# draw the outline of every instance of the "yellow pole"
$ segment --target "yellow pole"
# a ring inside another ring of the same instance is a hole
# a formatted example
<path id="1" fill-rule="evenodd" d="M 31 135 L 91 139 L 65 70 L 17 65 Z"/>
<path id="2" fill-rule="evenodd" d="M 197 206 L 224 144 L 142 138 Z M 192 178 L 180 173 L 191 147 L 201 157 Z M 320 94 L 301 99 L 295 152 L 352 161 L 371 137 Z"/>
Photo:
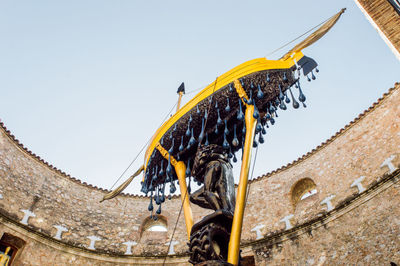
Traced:
<path id="1" fill-rule="evenodd" d="M 181 100 L 183 95 L 183 94 L 182 90 L 180 93 L 179 91 L 179 96 L 177 105 L 176 112 L 180 109 Z"/>
<path id="2" fill-rule="evenodd" d="M 238 265 L 239 255 L 240 242 L 242 227 L 244 211 L 246 202 L 245 203 L 247 189 L 248 177 L 251 159 L 251 154 L 252 148 L 255 132 L 256 120 L 253 116 L 254 110 L 254 105 L 247 105 L 245 113 L 245 119 L 246 131 L 241 168 L 240 178 L 237 192 L 237 196 L 230 238 L 228 250 L 228 262 L 234 265 Z"/>
<path id="3" fill-rule="evenodd" d="M 189 200 L 189 196 L 187 191 L 186 178 L 186 168 L 185 164 L 181 161 L 180 161 L 175 164 L 175 169 L 179 182 L 181 194 L 181 198 L 183 205 L 184 216 L 185 220 L 188 237 L 188 238 L 190 242 L 190 234 L 193 224 L 193 219 L 192 210 L 190 206 Z"/>

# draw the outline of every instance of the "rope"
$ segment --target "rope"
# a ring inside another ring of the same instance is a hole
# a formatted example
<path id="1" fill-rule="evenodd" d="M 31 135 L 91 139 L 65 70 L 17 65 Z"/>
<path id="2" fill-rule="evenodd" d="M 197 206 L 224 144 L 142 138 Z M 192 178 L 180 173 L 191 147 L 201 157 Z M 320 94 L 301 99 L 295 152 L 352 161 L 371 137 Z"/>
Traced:
<path id="1" fill-rule="evenodd" d="M 165 257 L 164 258 L 163 264 L 162 265 L 164 266 L 168 255 L 169 249 L 170 251 L 171 244 L 173 240 L 174 235 L 176 230 L 179 219 L 183 208 L 183 204 L 185 199 L 186 199 L 187 193 L 187 189 L 186 192 L 180 208 L 180 209 L 177 219 L 175 223 L 174 229 L 172 234 L 171 239 L 169 243 L 167 253 Z"/>
<path id="2" fill-rule="evenodd" d="M 259 144 L 256 149 L 256 153 L 255 153 L 253 165 L 252 169 L 251 178 L 250 180 L 254 179 L 253 178 L 254 170 L 256 163 L 257 156 L 258 152 L 258 148 L 260 144 Z M 245 202 L 247 202 L 247 199 L 250 192 L 251 183 L 249 183 L 246 195 L 246 199 Z"/>
<path id="3" fill-rule="evenodd" d="M 137 159 L 139 156 L 147 146 L 150 142 L 152 138 L 153 137 L 150 137 L 147 142 L 143 146 L 139 152 L 136 156 L 131 162 L 128 166 L 114 183 L 111 188 L 110 190 L 114 189 L 113 188 L 123 176 L 133 164 Z M 171 113 L 172 111 L 176 106 L 178 102 L 176 102 L 169 111 L 165 117 L 162 121 L 160 125 L 161 126 L 165 121 Z"/>
<path id="4" fill-rule="evenodd" d="M 169 251 L 171 244 L 173 240 L 174 235 L 176 231 L 177 225 L 182 212 L 184 202 L 187 196 L 188 192 L 188 190 L 186 190 L 183 201 L 182 201 L 179 213 L 176 221 L 175 224 L 173 232 L 171 236 L 171 239 L 169 243 L 167 252 Z M 209 113 L 211 106 L 212 102 L 209 102 L 209 104 L 207 112 L 207 117 L 205 122 L 204 129 L 206 128 L 207 120 L 208 122 Z M 217 81 L 218 77 L 217 77 L 214 83 L 213 92 L 214 94 L 215 90 Z M 163 263 L 162 265 L 164 266 L 168 255 L 167 253 L 166 256 L 165 255 Z M 192 93 L 196 91 L 201 89 L 202 88 L 195 90 L 188 93 Z M 199 149 L 199 146 L 198 147 Z"/>
<path id="5" fill-rule="evenodd" d="M 285 47 L 290 44 L 312 31 L 316 28 L 323 24 L 336 15 L 337 14 L 335 14 L 312 28 L 307 31 L 294 39 L 288 42 L 282 46 L 276 49 L 265 56 L 266 57 L 270 56 L 271 55 Z"/>

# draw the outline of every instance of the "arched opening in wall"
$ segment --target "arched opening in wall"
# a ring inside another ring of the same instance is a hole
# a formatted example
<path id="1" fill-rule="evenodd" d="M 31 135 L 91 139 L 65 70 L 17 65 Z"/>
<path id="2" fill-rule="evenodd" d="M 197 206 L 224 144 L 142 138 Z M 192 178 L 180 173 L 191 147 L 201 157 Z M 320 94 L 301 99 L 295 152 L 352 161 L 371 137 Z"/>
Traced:
<path id="1" fill-rule="evenodd" d="M 157 219 L 155 220 L 151 217 L 146 217 L 142 223 L 140 233 L 140 240 L 149 244 L 156 244 L 167 240 L 168 238 L 167 232 L 168 230 L 168 225 L 166 217 L 159 215 L 157 215 Z"/>
<path id="2" fill-rule="evenodd" d="M 142 224 L 142 231 L 141 229 L 142 234 L 147 231 L 150 232 L 166 232 L 168 231 L 168 227 L 167 220 L 166 218 L 160 215 L 158 215 L 156 221 L 154 218 L 150 217 L 145 218 L 145 219 Z"/>
<path id="3" fill-rule="evenodd" d="M 301 201 L 313 196 L 314 195 L 318 193 L 315 182 L 310 178 L 303 178 L 295 183 L 292 187 L 291 192 L 291 201 L 294 208 L 295 208 L 297 204 Z"/>
<path id="4" fill-rule="evenodd" d="M 4 233 L 0 240 L 0 265 L 14 265 L 13 262 L 18 253 L 26 243 L 25 241 L 19 238 L 14 236 L 7 233 Z"/>

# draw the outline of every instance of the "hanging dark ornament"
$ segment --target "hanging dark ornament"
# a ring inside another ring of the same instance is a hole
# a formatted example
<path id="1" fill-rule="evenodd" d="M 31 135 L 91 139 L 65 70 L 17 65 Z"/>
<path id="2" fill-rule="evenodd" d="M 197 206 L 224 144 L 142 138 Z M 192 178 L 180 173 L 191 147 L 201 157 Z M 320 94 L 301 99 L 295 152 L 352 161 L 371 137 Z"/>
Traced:
<path id="1" fill-rule="evenodd" d="M 230 112 L 231 108 L 230 107 L 229 98 L 227 98 L 227 106 L 225 107 L 225 111 L 228 112 Z"/>
<path id="2" fill-rule="evenodd" d="M 243 121 L 244 119 L 244 114 L 242 110 L 242 106 L 241 99 L 239 99 L 239 108 L 238 112 L 237 117 L 238 120 Z"/>
<path id="3" fill-rule="evenodd" d="M 262 99 L 264 97 L 264 93 L 262 92 L 260 84 L 258 84 L 258 88 L 257 97 L 258 99 Z"/>
<path id="4" fill-rule="evenodd" d="M 239 144 L 239 139 L 238 141 L 236 130 L 237 126 L 238 125 L 234 124 L 234 137 L 232 141 L 232 145 L 235 147 L 237 147 Z"/>
<path id="5" fill-rule="evenodd" d="M 291 94 L 293 108 L 297 109 L 299 108 L 299 104 L 296 100 L 291 90 L 291 88 L 289 88 L 290 96 Z"/>
<path id="6" fill-rule="evenodd" d="M 224 134 L 229 135 L 229 131 L 227 125 L 227 121 L 225 118 L 224 123 L 225 125 Z"/>

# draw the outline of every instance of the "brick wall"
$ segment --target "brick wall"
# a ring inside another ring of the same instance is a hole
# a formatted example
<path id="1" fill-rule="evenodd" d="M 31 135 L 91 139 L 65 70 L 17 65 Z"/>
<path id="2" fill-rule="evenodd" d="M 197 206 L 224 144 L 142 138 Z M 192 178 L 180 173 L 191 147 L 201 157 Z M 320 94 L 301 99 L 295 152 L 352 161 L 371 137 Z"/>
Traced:
<path id="1" fill-rule="evenodd" d="M 255 256 L 257 264 L 301 261 L 307 263 L 322 261 L 333 263 L 341 261 L 386 262 L 390 260 L 400 263 L 399 220 L 399 214 L 395 207 L 400 203 L 398 179 L 392 178 L 393 186 L 378 190 L 367 190 L 380 182 L 384 176 L 397 171 L 400 161 L 400 83 L 396 85 L 387 95 L 348 126 L 325 143 L 293 163 L 250 182 L 250 191 L 245 212 L 242 240 L 244 256 Z M 17 265 L 45 265 L 46 260 L 51 265 L 79 264 L 84 265 L 160 264 L 164 258 L 180 206 L 180 200 L 177 196 L 163 205 L 163 213 L 169 231 L 141 234 L 143 223 L 148 217 L 147 206 L 150 200 L 144 197 L 125 195 L 103 203 L 98 202 L 107 191 L 84 184 L 49 166 L 22 147 L 2 126 L 0 132 L 0 236 L 5 232 L 21 238 L 27 243 L 16 259 Z M 174 254 L 168 256 L 167 263 L 184 264 L 187 260 L 187 238 L 184 224 L 181 218 L 175 234 Z M 294 205 L 291 198 L 291 192 L 294 184 L 304 178 L 311 178 L 315 184 L 317 192 Z M 198 221 L 209 212 L 193 205 L 194 221 Z M 126 241 L 137 242 L 132 248 L 132 255 L 124 255 L 127 251 Z M 57 238 L 56 226 L 62 226 L 66 230 Z M 311 234 L 296 234 L 295 238 L 289 236 L 306 228 Z M 90 243 L 92 237 L 98 237 L 91 250 Z M 317 220 L 318 227 L 309 222 Z M 348 202 L 356 197 L 361 199 Z M 347 203 L 351 208 L 343 208 Z"/>

